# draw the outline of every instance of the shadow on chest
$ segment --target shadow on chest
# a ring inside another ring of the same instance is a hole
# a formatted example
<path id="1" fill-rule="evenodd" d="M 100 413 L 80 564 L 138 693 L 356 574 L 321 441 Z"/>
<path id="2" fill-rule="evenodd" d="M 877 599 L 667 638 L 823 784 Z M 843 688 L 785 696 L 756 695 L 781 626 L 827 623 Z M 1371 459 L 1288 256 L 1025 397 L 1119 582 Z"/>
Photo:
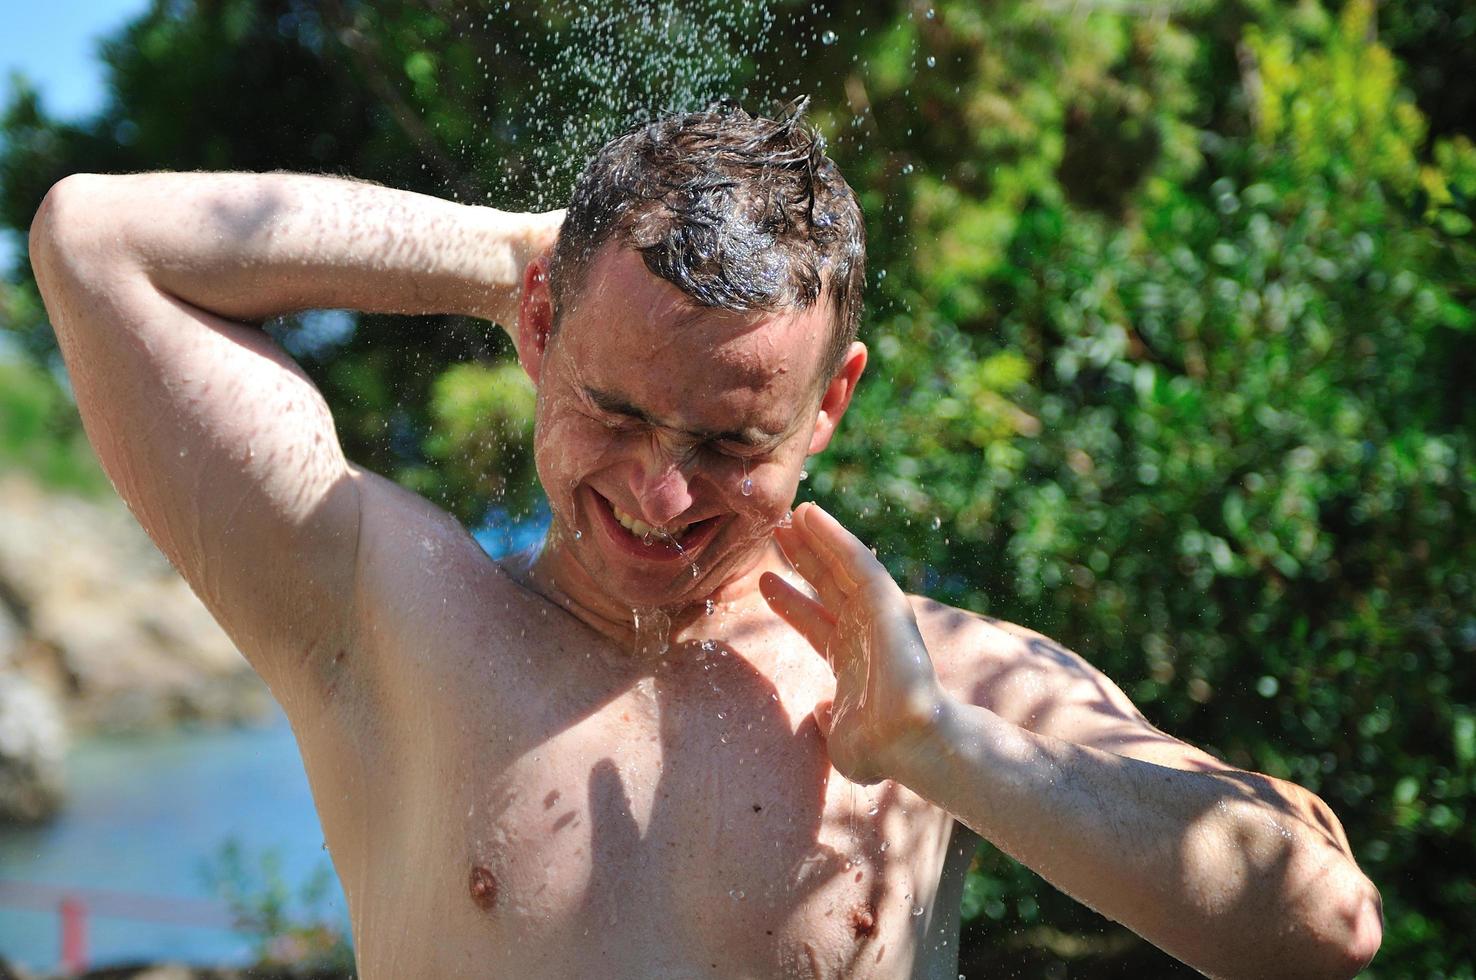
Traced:
<path id="1" fill-rule="evenodd" d="M 602 922 L 642 919 L 648 924 L 692 929 L 743 928 L 773 935 L 812 910 L 818 895 L 839 929 L 864 938 L 875 932 L 874 898 L 891 856 L 882 826 L 880 790 L 856 788 L 833 773 L 807 699 L 784 691 L 731 650 L 693 646 L 669 669 L 634 679 L 561 724 L 546 723 L 504 769 L 481 772 L 465 827 L 465 866 L 476 905 L 488 913 L 527 908 L 540 915 Z"/>

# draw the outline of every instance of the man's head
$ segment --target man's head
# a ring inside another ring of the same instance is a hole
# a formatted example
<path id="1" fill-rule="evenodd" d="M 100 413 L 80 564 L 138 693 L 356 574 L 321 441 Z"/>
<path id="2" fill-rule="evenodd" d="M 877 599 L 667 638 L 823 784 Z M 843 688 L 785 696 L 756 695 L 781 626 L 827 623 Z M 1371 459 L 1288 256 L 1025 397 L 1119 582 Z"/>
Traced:
<path id="1" fill-rule="evenodd" d="M 764 120 L 727 106 L 650 123 L 607 144 L 579 178 L 552 260 L 535 262 L 526 275 L 519 327 L 519 355 L 539 389 L 535 450 L 539 473 L 570 552 L 604 591 L 630 605 L 671 605 L 710 591 L 751 565 L 792 501 L 805 458 L 826 445 L 865 365 L 865 349 L 855 341 L 864 273 L 864 243 L 859 206 L 818 139 L 797 122 Z"/>
<path id="2" fill-rule="evenodd" d="M 824 140 L 801 123 L 803 102 L 783 122 L 754 116 L 728 103 L 644 125 L 607 143 L 586 168 L 575 187 L 550 267 L 556 324 L 587 284 L 589 268 L 607 242 L 637 250 L 650 272 L 672 283 L 700 307 L 744 312 L 807 309 L 824 300 L 834 313 L 834 333 L 827 345 L 821 374 L 831 375 L 859 329 L 865 271 L 864 225 L 856 197 L 824 150 Z"/>

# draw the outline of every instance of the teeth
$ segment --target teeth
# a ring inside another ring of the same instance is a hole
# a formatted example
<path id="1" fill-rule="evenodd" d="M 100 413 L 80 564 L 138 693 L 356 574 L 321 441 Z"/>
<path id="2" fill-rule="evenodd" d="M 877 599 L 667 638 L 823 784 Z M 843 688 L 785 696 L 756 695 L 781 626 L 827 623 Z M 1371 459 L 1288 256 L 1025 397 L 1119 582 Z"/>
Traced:
<path id="1" fill-rule="evenodd" d="M 690 525 L 676 525 L 664 530 L 653 526 L 621 510 L 612 503 L 611 508 L 614 515 L 620 524 L 634 535 L 643 538 L 649 535 L 676 538 L 683 534 Z"/>

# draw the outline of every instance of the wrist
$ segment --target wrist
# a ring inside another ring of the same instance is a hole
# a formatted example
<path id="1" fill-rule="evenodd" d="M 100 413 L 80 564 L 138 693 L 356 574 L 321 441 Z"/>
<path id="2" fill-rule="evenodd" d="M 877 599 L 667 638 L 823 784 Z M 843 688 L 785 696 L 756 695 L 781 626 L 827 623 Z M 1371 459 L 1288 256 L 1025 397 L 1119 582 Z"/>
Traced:
<path id="1" fill-rule="evenodd" d="M 908 721 L 887 744 L 883 762 L 886 777 L 917 791 L 936 780 L 959 748 L 958 715 L 963 705 L 939 687 L 930 696 L 919 698 L 908 714 Z"/>
<path id="2" fill-rule="evenodd" d="M 535 214 L 500 211 L 489 207 L 476 207 L 487 244 L 486 253 L 490 260 L 487 277 L 482 286 L 482 302 L 474 314 L 503 326 L 516 343 L 517 315 L 527 267 L 541 255 L 551 252 L 561 224 L 563 211 Z"/>

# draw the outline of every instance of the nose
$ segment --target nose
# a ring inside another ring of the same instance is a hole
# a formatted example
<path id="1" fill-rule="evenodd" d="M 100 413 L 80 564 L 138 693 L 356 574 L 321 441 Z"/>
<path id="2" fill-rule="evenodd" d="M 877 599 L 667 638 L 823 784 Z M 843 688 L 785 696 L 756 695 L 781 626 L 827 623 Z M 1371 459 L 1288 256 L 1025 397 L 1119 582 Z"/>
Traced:
<path id="1" fill-rule="evenodd" d="M 655 526 L 664 526 L 675 520 L 692 506 L 693 500 L 685 460 L 674 457 L 659 447 L 654 447 L 632 471 L 630 489 L 634 500 L 640 508 L 641 519 Z"/>

